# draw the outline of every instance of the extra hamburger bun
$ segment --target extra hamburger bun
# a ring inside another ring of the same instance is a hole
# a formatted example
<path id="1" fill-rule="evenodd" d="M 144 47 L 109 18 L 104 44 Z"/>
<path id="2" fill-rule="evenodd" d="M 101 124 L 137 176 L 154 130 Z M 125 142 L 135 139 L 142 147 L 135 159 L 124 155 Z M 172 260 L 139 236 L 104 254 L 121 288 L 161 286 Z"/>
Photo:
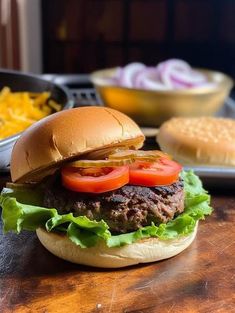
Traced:
<path id="1" fill-rule="evenodd" d="M 97 267 L 108 268 L 118 268 L 143 263 L 154 262 L 172 257 L 178 254 L 187 248 L 194 240 L 197 232 L 197 225 L 194 230 L 190 235 L 174 240 L 165 240 L 165 241 L 152 237 L 148 239 L 141 240 L 132 244 L 126 245 L 121 247 L 109 248 L 103 243 L 101 242 L 94 247 L 84 249 L 74 244 L 67 236 L 54 233 L 50 233 L 40 228 L 36 231 L 39 239 L 43 246 L 53 254 L 63 259 L 74 263 Z"/>
<path id="2" fill-rule="evenodd" d="M 134 121 L 122 113 L 112 109 L 101 107 L 83 107 L 63 111 L 56 113 L 45 118 L 29 127 L 16 143 L 13 149 L 11 160 L 11 176 L 13 182 L 29 182 L 35 180 L 40 180 L 45 176 L 49 174 L 49 169 L 59 165 L 62 162 L 79 157 L 89 152 L 110 147 L 123 146 L 127 148 L 138 149 L 143 145 L 144 140 L 144 136 L 140 129 Z"/>
<path id="3" fill-rule="evenodd" d="M 231 119 L 211 117 L 187 118 L 180 117 L 176 118 L 173 118 L 161 125 L 157 137 L 157 141 L 159 144 L 161 149 L 167 153 L 173 156 L 174 159 L 180 162 L 184 165 L 198 165 L 235 166 L 235 120 Z"/>

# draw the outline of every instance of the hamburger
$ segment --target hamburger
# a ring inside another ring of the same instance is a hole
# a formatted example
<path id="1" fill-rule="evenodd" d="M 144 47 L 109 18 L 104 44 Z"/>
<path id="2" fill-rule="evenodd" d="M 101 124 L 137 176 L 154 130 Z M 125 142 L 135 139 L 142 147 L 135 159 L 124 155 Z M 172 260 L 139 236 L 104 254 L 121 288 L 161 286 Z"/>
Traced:
<path id="1" fill-rule="evenodd" d="M 139 150 L 143 145 L 145 139 L 140 129 L 133 120 L 118 111 L 102 107 L 82 107 L 56 113 L 38 122 L 26 130 L 15 144 L 11 158 L 11 171 L 12 183 L 8 183 L 1 193 L 0 202 L 5 232 L 12 231 L 18 233 L 23 230 L 35 231 L 42 244 L 55 255 L 63 259 L 76 263 L 99 267 L 112 268 L 161 260 L 174 256 L 188 247 L 196 236 L 198 221 L 211 212 L 209 204 L 210 198 L 203 188 L 200 179 L 191 172 L 184 173 L 180 164 L 174 161 L 166 154 L 160 151 L 147 151 Z"/>

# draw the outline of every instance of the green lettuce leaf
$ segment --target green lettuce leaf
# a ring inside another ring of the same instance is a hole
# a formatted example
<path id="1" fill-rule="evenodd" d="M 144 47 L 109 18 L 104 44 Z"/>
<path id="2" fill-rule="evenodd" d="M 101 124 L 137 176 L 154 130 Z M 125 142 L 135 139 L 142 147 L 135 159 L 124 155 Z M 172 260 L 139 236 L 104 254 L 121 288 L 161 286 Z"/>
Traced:
<path id="1" fill-rule="evenodd" d="M 143 238 L 157 237 L 163 240 L 168 240 L 173 239 L 190 234 L 194 229 L 197 221 L 212 213 L 212 209 L 210 206 L 210 197 L 204 189 L 200 180 L 192 171 L 187 172 L 182 172 L 181 176 L 184 180 L 185 204 L 185 211 L 167 224 L 153 225 L 147 226 L 133 232 L 117 235 L 112 235 L 106 222 L 102 220 L 100 221 L 93 221 L 84 216 L 74 217 L 72 213 L 61 215 L 53 208 L 50 209 L 41 207 L 42 199 L 40 190 L 36 189 L 14 189 L 4 188 L 0 196 L 0 205 L 2 208 L 2 218 L 5 232 L 12 231 L 18 233 L 23 229 L 33 231 L 40 227 L 45 228 L 48 232 L 53 231 L 66 233 L 71 241 L 83 248 L 88 248 L 94 246 L 102 239 L 108 247 L 117 247 L 132 243 Z"/>

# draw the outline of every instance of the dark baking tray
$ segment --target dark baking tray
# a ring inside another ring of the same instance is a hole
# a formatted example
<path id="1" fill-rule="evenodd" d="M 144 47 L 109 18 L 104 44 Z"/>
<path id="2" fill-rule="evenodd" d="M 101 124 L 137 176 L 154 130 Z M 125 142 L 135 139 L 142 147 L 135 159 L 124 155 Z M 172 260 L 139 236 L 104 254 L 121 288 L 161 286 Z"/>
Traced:
<path id="1" fill-rule="evenodd" d="M 217 187 L 224 189 L 229 187 L 229 189 L 235 189 L 235 167 L 233 168 L 217 167 L 195 166 L 185 166 L 184 169 L 187 170 L 192 169 L 202 180 L 205 186 L 218 188 Z"/>

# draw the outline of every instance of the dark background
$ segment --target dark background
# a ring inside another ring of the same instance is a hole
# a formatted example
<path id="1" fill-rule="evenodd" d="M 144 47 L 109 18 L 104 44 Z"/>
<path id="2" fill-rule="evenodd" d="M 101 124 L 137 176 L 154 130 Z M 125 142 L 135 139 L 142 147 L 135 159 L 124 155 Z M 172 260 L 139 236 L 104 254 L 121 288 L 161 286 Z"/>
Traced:
<path id="1" fill-rule="evenodd" d="M 86 73 L 101 68 L 123 65 L 132 61 L 140 61 L 150 65 L 169 58 L 182 58 L 194 66 L 214 69 L 226 72 L 235 78 L 235 0 L 229 0 L 65 0 L 42 0 L 43 40 L 43 72 L 58 73 Z"/>

